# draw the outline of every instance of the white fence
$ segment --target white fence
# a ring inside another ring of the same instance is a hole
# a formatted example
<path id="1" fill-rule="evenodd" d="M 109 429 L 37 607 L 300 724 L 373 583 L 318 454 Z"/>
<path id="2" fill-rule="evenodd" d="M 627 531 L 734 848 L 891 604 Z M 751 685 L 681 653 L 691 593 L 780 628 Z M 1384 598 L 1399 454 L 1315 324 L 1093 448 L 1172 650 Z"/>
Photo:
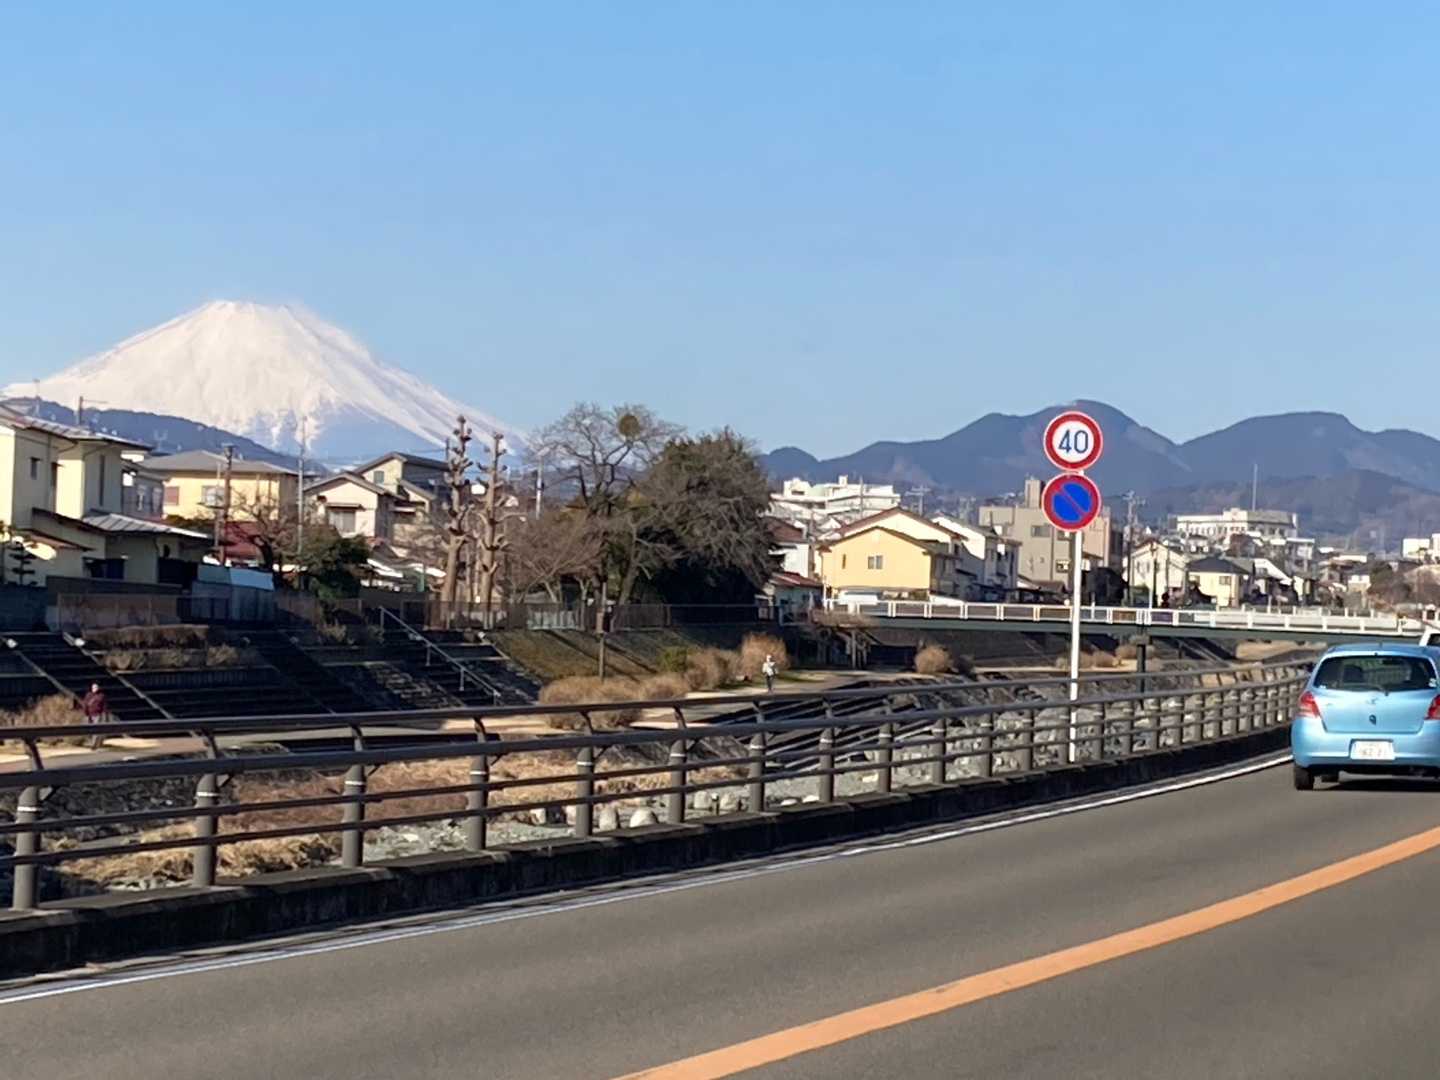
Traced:
<path id="1" fill-rule="evenodd" d="M 1081 607 L 1081 618 L 1085 624 L 1315 632 L 1417 638 L 1428 628 L 1422 620 L 1394 615 L 1338 615 L 1317 610 L 1281 612 L 1234 609 L 1207 610 L 1118 607 L 1087 605 Z M 1069 624 L 1071 610 L 1067 604 L 1019 604 L 984 602 L 933 603 L 917 601 L 888 601 L 874 602 L 827 600 L 824 608 L 828 615 L 873 618 L 919 618 L 950 622 L 968 621 Z"/>

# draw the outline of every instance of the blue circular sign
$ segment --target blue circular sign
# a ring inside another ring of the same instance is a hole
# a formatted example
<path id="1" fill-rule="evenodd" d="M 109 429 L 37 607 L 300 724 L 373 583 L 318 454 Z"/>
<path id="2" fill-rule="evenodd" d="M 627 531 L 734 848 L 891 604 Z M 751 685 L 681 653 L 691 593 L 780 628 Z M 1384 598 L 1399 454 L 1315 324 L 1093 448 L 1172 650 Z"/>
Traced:
<path id="1" fill-rule="evenodd" d="M 1066 531 L 1080 531 L 1087 527 L 1099 514 L 1101 507 L 1101 497 L 1098 487 L 1087 476 L 1075 474 L 1062 474 L 1049 481 L 1043 490 L 1042 505 L 1048 520 L 1058 529 Z"/>

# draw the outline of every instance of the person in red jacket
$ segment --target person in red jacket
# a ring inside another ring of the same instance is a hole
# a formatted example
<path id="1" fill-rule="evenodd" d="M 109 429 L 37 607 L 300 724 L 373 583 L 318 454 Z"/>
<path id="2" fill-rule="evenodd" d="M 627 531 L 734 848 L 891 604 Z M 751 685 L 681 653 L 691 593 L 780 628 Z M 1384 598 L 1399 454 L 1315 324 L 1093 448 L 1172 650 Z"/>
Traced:
<path id="1" fill-rule="evenodd" d="M 82 709 L 88 723 L 102 723 L 109 719 L 108 699 L 98 683 L 92 683 L 89 691 L 82 700 Z M 92 741 L 92 749 L 97 749 L 103 744 L 103 738 L 97 735 Z"/>

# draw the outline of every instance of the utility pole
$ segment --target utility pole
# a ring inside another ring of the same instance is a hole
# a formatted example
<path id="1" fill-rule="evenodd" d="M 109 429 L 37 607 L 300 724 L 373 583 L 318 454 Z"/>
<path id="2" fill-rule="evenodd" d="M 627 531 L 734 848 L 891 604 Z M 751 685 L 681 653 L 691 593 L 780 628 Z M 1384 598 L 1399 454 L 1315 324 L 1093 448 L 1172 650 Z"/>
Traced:
<path id="1" fill-rule="evenodd" d="M 1126 596 L 1129 607 L 1134 605 L 1134 589 L 1133 585 L 1134 563 L 1134 531 L 1136 496 L 1132 489 L 1122 495 L 1127 507 L 1125 531 L 1124 535 L 1126 548 Z"/>
<path id="2" fill-rule="evenodd" d="M 1252 464 L 1252 488 L 1251 513 L 1255 514 L 1258 503 L 1258 463 Z"/>
<path id="3" fill-rule="evenodd" d="M 544 454 L 537 456 L 537 467 L 535 491 L 535 514 L 538 520 L 542 513 L 544 481 L 543 477 Z"/>
<path id="4" fill-rule="evenodd" d="M 924 503 L 925 495 L 931 490 L 927 487 L 923 486 L 918 486 L 906 492 L 906 495 L 917 497 L 917 512 L 919 516 L 924 517 Z"/>
<path id="5" fill-rule="evenodd" d="M 232 496 L 232 480 L 233 462 L 235 446 L 227 442 L 224 446 L 222 505 L 216 519 L 216 530 L 215 543 L 217 560 L 221 566 L 225 565 L 225 543 L 227 538 Z"/>

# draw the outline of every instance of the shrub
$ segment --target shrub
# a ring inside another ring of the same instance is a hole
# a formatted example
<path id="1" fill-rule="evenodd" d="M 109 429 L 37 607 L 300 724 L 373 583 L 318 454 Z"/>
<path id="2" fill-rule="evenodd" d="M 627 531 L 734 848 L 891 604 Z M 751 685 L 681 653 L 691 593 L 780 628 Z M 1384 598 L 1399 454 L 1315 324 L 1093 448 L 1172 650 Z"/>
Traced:
<path id="1" fill-rule="evenodd" d="M 46 726 L 68 726 L 83 727 L 88 722 L 76 702 L 65 694 L 53 694 L 38 699 L 19 709 L 8 711 L 0 711 L 0 742 L 3 742 L 3 728 Z M 62 744 L 83 745 L 87 740 L 86 736 L 77 736 L 55 740 Z"/>
<path id="2" fill-rule="evenodd" d="M 914 666 L 916 672 L 925 675 L 939 675 L 955 672 L 955 664 L 951 655 L 947 649 L 935 644 L 926 644 L 916 651 Z"/>
<path id="3" fill-rule="evenodd" d="M 258 651 L 251 648 L 239 648 L 229 645 L 219 645 L 206 648 L 191 649 L 177 648 L 110 649 L 105 652 L 103 661 L 108 670 L 115 672 L 134 672 L 144 670 L 169 670 L 189 668 L 258 666 L 261 662 Z"/>
<path id="4" fill-rule="evenodd" d="M 691 653 L 685 674 L 689 688 L 696 691 L 718 690 L 734 682 L 738 659 L 735 654 L 718 649 L 706 648 Z"/>
<path id="5" fill-rule="evenodd" d="M 639 685 L 642 698 L 653 700 L 668 699 L 677 699 L 685 697 L 689 690 L 688 683 L 684 675 L 671 672 L 646 677 Z"/>
<path id="6" fill-rule="evenodd" d="M 627 678 L 600 679 L 594 676 L 570 676 L 552 681 L 541 689 L 538 702 L 547 705 L 560 705 L 604 703 L 627 703 L 642 698 L 642 689 L 634 680 Z M 590 713 L 591 721 L 595 728 L 613 729 L 628 726 L 640 718 L 640 710 L 632 706 L 627 708 L 596 710 Z M 559 727 L 581 729 L 585 727 L 584 716 L 580 713 L 552 715 L 551 723 Z"/>
<path id="7" fill-rule="evenodd" d="M 747 679 L 756 679 L 762 675 L 762 666 L 768 654 L 772 657 L 778 671 L 784 671 L 790 669 L 790 662 L 785 644 L 780 638 L 768 634 L 752 633 L 745 636 L 740 647 L 738 659 L 738 668 L 740 675 Z"/>
<path id="8" fill-rule="evenodd" d="M 1124 660 L 1128 661 L 1137 659 L 1138 655 L 1138 647 L 1132 643 L 1127 642 L 1119 645 L 1116 649 L 1114 654 L 1117 660 Z"/>
<path id="9" fill-rule="evenodd" d="M 659 655 L 658 667 L 661 672 L 672 673 L 683 675 L 689 666 L 691 652 L 689 648 L 682 646 L 670 646 L 662 649 Z"/>

